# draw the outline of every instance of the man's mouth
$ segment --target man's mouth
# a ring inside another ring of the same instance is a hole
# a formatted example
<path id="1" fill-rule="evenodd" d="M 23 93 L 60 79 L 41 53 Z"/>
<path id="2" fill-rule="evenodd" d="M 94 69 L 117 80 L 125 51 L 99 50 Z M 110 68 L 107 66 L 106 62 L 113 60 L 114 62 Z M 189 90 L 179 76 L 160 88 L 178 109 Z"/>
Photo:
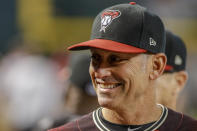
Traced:
<path id="1" fill-rule="evenodd" d="M 112 89 L 117 87 L 123 85 L 122 83 L 115 81 L 117 82 L 114 82 L 110 81 L 106 82 L 101 79 L 97 78 L 98 79 L 95 79 L 96 84 L 98 88 L 107 89 Z"/>
<path id="2" fill-rule="evenodd" d="M 97 85 L 99 88 L 108 89 L 112 89 L 117 87 L 123 84 L 119 83 L 115 84 L 105 84 L 97 83 Z"/>

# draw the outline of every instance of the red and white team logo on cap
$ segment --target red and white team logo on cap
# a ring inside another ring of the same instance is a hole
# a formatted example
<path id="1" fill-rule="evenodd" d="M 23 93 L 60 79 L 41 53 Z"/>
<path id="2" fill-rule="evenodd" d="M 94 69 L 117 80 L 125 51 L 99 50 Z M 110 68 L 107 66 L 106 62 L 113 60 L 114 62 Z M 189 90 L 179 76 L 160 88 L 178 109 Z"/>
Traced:
<path id="1" fill-rule="evenodd" d="M 109 26 L 114 19 L 118 18 L 121 14 L 122 13 L 118 10 L 108 10 L 104 12 L 101 14 L 101 27 L 100 31 L 104 31 L 105 33 L 105 29 L 108 27 L 106 26 Z"/>

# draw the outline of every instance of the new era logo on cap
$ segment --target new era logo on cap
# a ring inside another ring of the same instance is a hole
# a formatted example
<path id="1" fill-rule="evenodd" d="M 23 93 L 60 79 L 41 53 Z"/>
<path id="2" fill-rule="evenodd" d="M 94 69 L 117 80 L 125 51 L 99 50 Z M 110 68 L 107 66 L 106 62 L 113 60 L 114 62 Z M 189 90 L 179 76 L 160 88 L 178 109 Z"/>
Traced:
<path id="1" fill-rule="evenodd" d="M 150 36 L 149 41 L 151 46 L 156 46 L 156 41 L 152 38 Z"/>
<path id="2" fill-rule="evenodd" d="M 175 58 L 175 64 L 177 65 L 181 65 L 182 63 L 182 58 L 178 55 L 176 55 Z"/>

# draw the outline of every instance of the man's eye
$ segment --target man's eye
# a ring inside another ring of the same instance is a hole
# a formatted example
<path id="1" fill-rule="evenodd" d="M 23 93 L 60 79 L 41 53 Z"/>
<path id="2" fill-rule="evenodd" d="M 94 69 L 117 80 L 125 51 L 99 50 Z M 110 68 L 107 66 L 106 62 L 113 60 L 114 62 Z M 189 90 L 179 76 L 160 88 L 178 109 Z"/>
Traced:
<path id="1" fill-rule="evenodd" d="M 118 57 L 113 55 L 109 57 L 109 62 L 120 62 L 121 61 L 120 57 Z"/>
<path id="2" fill-rule="evenodd" d="M 118 56 L 113 55 L 109 57 L 109 62 L 113 64 L 114 63 L 122 63 L 124 61 L 129 59 L 122 58 Z"/>
<path id="3" fill-rule="evenodd" d="M 100 56 L 96 54 L 93 54 L 91 57 L 92 61 L 99 61 L 100 60 Z"/>

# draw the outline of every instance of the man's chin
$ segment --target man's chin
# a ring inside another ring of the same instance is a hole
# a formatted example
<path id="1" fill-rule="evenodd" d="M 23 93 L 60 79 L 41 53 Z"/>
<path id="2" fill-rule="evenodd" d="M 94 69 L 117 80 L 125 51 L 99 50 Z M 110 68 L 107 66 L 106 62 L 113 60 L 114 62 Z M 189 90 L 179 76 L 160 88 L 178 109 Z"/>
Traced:
<path id="1" fill-rule="evenodd" d="M 109 109 L 113 108 L 113 107 L 115 104 L 113 100 L 108 99 L 98 98 L 98 102 L 101 107 L 104 107 Z"/>

